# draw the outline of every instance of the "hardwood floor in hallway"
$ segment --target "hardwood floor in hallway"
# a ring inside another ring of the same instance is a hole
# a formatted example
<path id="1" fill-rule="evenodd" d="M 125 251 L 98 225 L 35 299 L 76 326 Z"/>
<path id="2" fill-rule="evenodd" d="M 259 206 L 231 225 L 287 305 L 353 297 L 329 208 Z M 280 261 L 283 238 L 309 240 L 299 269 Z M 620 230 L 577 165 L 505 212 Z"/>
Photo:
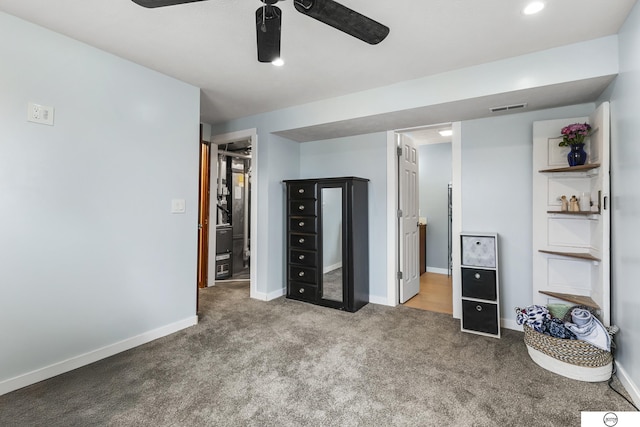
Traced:
<path id="1" fill-rule="evenodd" d="M 432 273 L 427 272 L 421 275 L 420 280 L 420 290 L 418 294 L 402 305 L 409 307 L 436 312 L 451 314 L 453 313 L 452 300 L 452 277 L 444 274 Z"/>

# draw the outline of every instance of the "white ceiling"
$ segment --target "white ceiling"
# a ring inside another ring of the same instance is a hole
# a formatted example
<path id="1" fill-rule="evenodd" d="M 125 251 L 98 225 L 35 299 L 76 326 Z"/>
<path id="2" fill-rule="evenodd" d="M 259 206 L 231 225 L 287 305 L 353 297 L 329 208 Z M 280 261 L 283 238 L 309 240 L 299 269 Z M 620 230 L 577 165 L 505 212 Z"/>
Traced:
<path id="1" fill-rule="evenodd" d="M 287 64 L 279 68 L 256 61 L 254 12 L 262 3 L 258 0 L 213 0 L 155 9 L 142 8 L 129 0 L 0 0 L 0 10 L 53 30 L 201 88 L 201 121 L 214 124 L 237 118 L 387 85 L 398 82 L 617 33 L 636 0 L 546 0 L 547 8 L 536 16 L 523 16 L 521 10 L 529 0 L 395 0 L 389 1 L 341 0 L 341 3 L 390 27 L 389 37 L 378 45 L 371 46 L 297 12 L 290 0 L 281 1 L 278 5 L 282 10 L 282 56 Z M 514 102 L 529 102 L 520 98 Z"/>

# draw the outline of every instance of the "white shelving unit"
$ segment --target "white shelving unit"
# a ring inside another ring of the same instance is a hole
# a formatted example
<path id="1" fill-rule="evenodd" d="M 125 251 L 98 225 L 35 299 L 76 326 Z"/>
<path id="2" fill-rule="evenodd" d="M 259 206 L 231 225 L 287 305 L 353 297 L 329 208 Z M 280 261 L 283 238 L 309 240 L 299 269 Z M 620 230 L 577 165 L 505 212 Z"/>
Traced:
<path id="1" fill-rule="evenodd" d="M 465 232 L 460 235 L 461 250 L 462 308 L 461 331 L 500 338 L 499 272 L 498 265 L 498 233 L 473 233 Z"/>
<path id="2" fill-rule="evenodd" d="M 599 310 L 600 318 L 605 325 L 610 325 L 610 224 L 609 171 L 609 103 L 602 103 L 591 116 L 566 119 L 541 121 L 533 123 L 533 299 L 533 303 L 545 305 L 554 302 L 567 302 L 590 306 Z M 582 166 L 568 167 L 567 159 L 568 147 L 559 147 L 561 129 L 568 124 L 588 122 L 592 127 L 592 133 L 585 143 L 585 150 L 588 154 L 587 163 Z M 560 198 L 563 194 L 568 198 L 574 195 L 579 198 L 590 197 L 591 206 L 578 212 L 562 212 Z"/>

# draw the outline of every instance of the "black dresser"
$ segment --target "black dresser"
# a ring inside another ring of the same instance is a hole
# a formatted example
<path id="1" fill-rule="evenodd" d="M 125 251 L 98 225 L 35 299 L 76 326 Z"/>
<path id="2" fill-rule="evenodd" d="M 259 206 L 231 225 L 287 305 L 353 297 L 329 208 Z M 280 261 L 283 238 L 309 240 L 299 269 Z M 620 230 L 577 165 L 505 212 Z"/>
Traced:
<path id="1" fill-rule="evenodd" d="M 286 265 L 287 281 L 287 297 L 298 300 L 352 312 L 356 311 L 369 302 L 368 226 L 368 179 L 352 177 L 337 178 L 308 179 L 300 180 L 285 180 L 287 192 L 287 261 Z"/>

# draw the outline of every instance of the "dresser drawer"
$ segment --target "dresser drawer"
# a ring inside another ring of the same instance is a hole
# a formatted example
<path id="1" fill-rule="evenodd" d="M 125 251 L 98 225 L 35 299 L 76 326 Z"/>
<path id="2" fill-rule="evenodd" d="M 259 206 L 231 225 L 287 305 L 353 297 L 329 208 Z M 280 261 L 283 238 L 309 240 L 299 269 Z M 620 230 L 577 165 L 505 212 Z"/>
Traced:
<path id="1" fill-rule="evenodd" d="M 472 301 L 462 299 L 462 328 L 464 329 L 496 335 L 499 333 L 497 310 L 497 305 L 495 304 Z"/>
<path id="2" fill-rule="evenodd" d="M 289 262 L 292 264 L 296 264 L 309 267 L 317 267 L 317 252 L 313 251 L 291 250 L 289 253 Z"/>
<path id="3" fill-rule="evenodd" d="M 289 231 L 293 232 L 312 233 L 317 233 L 316 223 L 317 225 L 317 217 L 289 217 Z"/>
<path id="4" fill-rule="evenodd" d="M 317 236 L 313 234 L 304 234 L 290 233 L 289 238 L 290 249 L 316 250 L 317 250 Z"/>
<path id="5" fill-rule="evenodd" d="M 493 236 L 483 236 L 463 235 L 461 239 L 462 261 L 462 265 L 495 268 L 497 264 L 495 237 Z"/>
<path id="6" fill-rule="evenodd" d="M 293 281 L 289 281 L 289 297 L 291 298 L 298 299 L 315 303 L 317 299 L 317 286 L 312 285 Z"/>
<path id="7" fill-rule="evenodd" d="M 496 282 L 496 270 L 491 270 L 462 268 L 462 297 L 473 298 L 495 301 L 497 299 Z"/>
<path id="8" fill-rule="evenodd" d="M 316 208 L 317 204 L 315 199 L 307 200 L 309 199 L 303 199 L 297 200 L 290 201 L 289 206 L 289 216 L 316 216 Z"/>
<path id="9" fill-rule="evenodd" d="M 300 282 L 311 284 L 317 284 L 317 279 L 316 268 L 307 267 L 291 265 L 289 268 L 290 280 Z"/>
<path id="10" fill-rule="evenodd" d="M 311 183 L 306 182 L 304 183 L 289 183 L 289 197 L 291 200 L 298 199 L 316 199 L 316 183 Z"/>

